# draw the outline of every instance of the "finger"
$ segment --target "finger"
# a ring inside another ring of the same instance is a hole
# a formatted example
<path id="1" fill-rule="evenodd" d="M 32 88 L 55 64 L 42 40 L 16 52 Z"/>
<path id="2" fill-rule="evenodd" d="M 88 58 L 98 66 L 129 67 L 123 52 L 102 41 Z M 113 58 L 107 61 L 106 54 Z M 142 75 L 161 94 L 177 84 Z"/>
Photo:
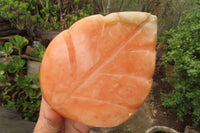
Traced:
<path id="1" fill-rule="evenodd" d="M 64 125 L 64 118 L 54 111 L 47 103 L 43 97 L 42 100 L 41 105 L 39 118 L 36 124 L 36 126 L 34 130 L 34 133 L 56 133 L 61 132 L 62 128 Z"/>
<path id="2" fill-rule="evenodd" d="M 84 124 L 70 120 L 71 119 L 67 119 L 65 122 L 65 133 L 88 133 L 91 127 L 88 126 Z"/>

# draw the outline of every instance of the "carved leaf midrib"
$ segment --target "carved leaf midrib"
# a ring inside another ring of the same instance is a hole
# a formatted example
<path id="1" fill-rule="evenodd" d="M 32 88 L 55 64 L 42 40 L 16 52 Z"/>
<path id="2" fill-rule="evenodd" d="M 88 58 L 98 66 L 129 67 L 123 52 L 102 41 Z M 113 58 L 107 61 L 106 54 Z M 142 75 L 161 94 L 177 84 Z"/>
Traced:
<path id="1" fill-rule="evenodd" d="M 74 93 L 78 90 L 91 78 L 100 70 L 107 64 L 116 56 L 117 56 L 119 52 L 120 54 L 120 52 L 126 45 L 130 40 L 134 39 L 136 35 L 140 33 L 142 30 L 143 25 L 144 25 L 149 22 L 149 18 L 146 19 L 146 20 L 141 23 L 141 24 L 137 26 L 134 32 L 128 39 L 124 41 L 120 44 L 119 45 L 117 49 L 116 47 L 116 49 L 111 55 L 111 56 L 105 59 L 104 62 L 101 63 L 101 60 L 92 67 L 92 69 L 91 69 L 85 74 L 81 80 L 79 80 L 79 84 L 74 88 L 72 88 L 73 90 L 70 96 L 70 97 L 66 98 L 68 97 L 65 98 L 64 102 L 67 103 L 67 101 L 68 101 L 73 97 Z M 124 107 L 128 109 L 125 105 Z M 70 31 L 69 29 L 69 33 L 70 35 Z M 69 100 L 65 101 L 67 99 Z M 121 106 L 123 105 L 118 105 Z M 73 45 L 72 43 L 71 45 Z M 103 28 L 102 29 L 103 31 Z"/>

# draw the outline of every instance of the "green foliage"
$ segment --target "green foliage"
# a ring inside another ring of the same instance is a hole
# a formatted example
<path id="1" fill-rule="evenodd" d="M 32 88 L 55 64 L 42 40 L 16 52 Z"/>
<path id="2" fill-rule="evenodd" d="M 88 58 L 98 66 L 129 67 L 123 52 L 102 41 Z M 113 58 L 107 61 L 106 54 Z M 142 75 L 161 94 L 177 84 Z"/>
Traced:
<path id="1" fill-rule="evenodd" d="M 17 35 L 13 37 L 10 37 L 9 39 L 10 43 L 12 43 L 14 47 L 18 48 L 16 49 L 21 49 L 28 44 L 28 40 L 24 37 L 22 37 L 18 35 Z"/>
<path id="2" fill-rule="evenodd" d="M 18 35 L 17 35 L 13 37 L 10 37 L 9 40 L 10 44 L 12 44 L 14 48 L 16 48 L 18 50 L 18 54 L 21 55 L 21 50 L 24 46 L 28 45 L 28 40 L 25 38 Z"/>
<path id="3" fill-rule="evenodd" d="M 39 45 L 34 47 L 32 53 L 31 51 L 31 56 L 36 57 L 38 58 L 41 63 L 45 50 L 45 47 L 43 45 Z"/>
<path id="4" fill-rule="evenodd" d="M 20 30 L 26 30 L 29 35 L 34 37 L 38 35 L 37 34 L 39 29 L 47 29 L 45 30 L 54 29 L 60 29 L 60 23 L 57 23 L 57 5 L 52 5 L 50 1 L 51 0 L 23 0 L 25 1 L 17 0 L 1 0 L 0 7 L 0 15 L 6 19 L 10 21 L 13 26 Z"/>
<path id="5" fill-rule="evenodd" d="M 60 22 L 58 22 L 57 13 L 58 9 L 57 5 L 52 5 L 50 4 L 50 0 L 43 0 L 44 4 L 42 5 L 43 7 L 40 11 L 42 17 L 44 21 L 43 23 L 45 28 L 48 30 L 54 30 L 52 29 L 59 30 L 60 30 L 61 26 L 60 28 Z"/>
<path id="6" fill-rule="evenodd" d="M 38 117 L 38 114 L 40 105 L 41 93 L 39 83 L 39 73 L 36 73 L 33 78 L 33 76 L 29 74 L 26 74 L 26 60 L 23 59 L 19 56 L 10 56 L 9 53 L 12 47 L 17 48 L 20 52 L 22 48 L 28 44 L 28 40 L 25 38 L 20 36 L 16 36 L 14 37 L 9 39 L 9 42 L 6 42 L 3 48 L 2 46 L 0 50 L 4 52 L 4 54 L 9 55 L 9 58 L 4 63 L 0 62 L 0 88 L 1 86 L 0 95 L 0 105 L 6 107 L 15 108 L 21 113 L 24 118 L 24 119 L 29 120 L 36 121 Z M 42 52 L 38 54 L 40 55 L 42 59 L 42 55 L 41 53 L 45 51 L 44 47 L 40 47 L 38 51 L 36 52 Z"/>
<path id="7" fill-rule="evenodd" d="M 0 15 L 6 19 L 10 21 L 13 26 L 20 30 L 26 30 L 30 33 L 28 34 L 33 34 L 34 30 L 35 27 L 39 27 L 38 22 L 39 20 L 40 22 L 41 18 L 38 14 L 34 14 L 33 12 L 36 5 L 36 4 L 33 0 L 33 2 L 26 0 L 27 1 L 11 0 L 1 0 L 0 9 Z"/>
<path id="8" fill-rule="evenodd" d="M 92 9 L 90 5 L 86 5 L 86 7 L 82 7 L 81 9 L 78 9 L 77 13 L 73 14 L 68 14 L 66 15 L 67 27 L 69 27 L 75 22 L 79 20 L 92 14 Z M 78 2 L 77 5 L 79 2 L 78 0 Z"/>
<path id="9" fill-rule="evenodd" d="M 163 105 L 170 108 L 177 113 L 180 120 L 184 120 L 185 116 L 189 116 L 192 118 L 194 126 L 200 125 L 200 35 L 200 6 L 194 9 L 192 13 L 188 13 L 180 22 L 177 29 L 173 29 L 166 33 L 167 37 L 168 37 L 167 41 L 168 45 L 165 45 L 164 50 L 165 48 L 166 52 L 162 59 L 165 63 L 167 67 L 168 64 L 174 64 L 173 72 L 170 77 L 166 78 L 166 80 L 170 80 L 174 85 L 174 90 L 169 94 L 162 94 Z M 197 0 L 199 4 L 200 0 Z"/>
<path id="10" fill-rule="evenodd" d="M 8 83 L 7 79 L 6 78 L 5 71 L 6 65 L 5 67 L 3 63 L 0 63 L 0 69 L 1 67 L 0 74 L 0 79 L 1 83 L 0 81 L 0 86 L 5 85 L 3 84 L 7 85 Z"/>
<path id="11" fill-rule="evenodd" d="M 4 48 L 3 46 L 0 46 L 0 50 L 5 56 L 6 57 L 11 53 L 12 49 L 11 45 L 12 46 L 13 45 L 9 42 L 7 42 L 4 44 Z"/>
<path id="12" fill-rule="evenodd" d="M 7 42 L 4 44 L 4 48 L 3 46 L 0 46 L 0 50 L 5 56 L 6 57 L 12 52 L 12 48 L 14 48 L 18 50 L 18 54 L 21 55 L 21 51 L 23 47 L 24 48 L 27 44 L 28 46 L 28 40 L 25 38 L 21 36 L 17 35 L 13 37 L 11 37 L 9 38 L 9 42 Z"/>
<path id="13" fill-rule="evenodd" d="M 57 13 L 58 9 L 57 5 L 52 5 L 50 4 L 50 0 L 43 0 L 44 2 L 43 8 L 40 10 L 41 15 L 44 21 L 44 27 L 49 30 L 55 29 L 56 30 L 60 30 L 60 24 L 61 23 L 57 22 Z"/>
<path id="14" fill-rule="evenodd" d="M 1 84 L 0 84 L 2 87 L 0 96 L 1 102 L 1 106 L 16 108 L 22 115 L 26 120 L 29 120 L 36 121 L 38 117 L 38 115 L 40 104 L 41 93 L 39 85 L 39 78 L 38 73 L 36 73 L 34 79 L 33 79 L 32 75 L 28 74 L 29 75 L 22 75 L 25 63 L 25 60 L 23 60 L 17 57 L 18 58 L 14 58 L 9 61 L 4 63 L 0 63 L 0 78 Z M 14 64 L 18 62 L 20 63 L 17 67 L 16 64 Z M 11 79 L 9 78 L 12 77 Z"/>
<path id="15" fill-rule="evenodd" d="M 8 60 L 10 61 L 5 63 L 8 73 L 9 72 L 10 73 L 16 73 L 17 74 L 21 71 L 22 71 L 26 62 L 26 61 L 18 57 L 14 57 L 10 60 Z"/>
<path id="16" fill-rule="evenodd" d="M 62 1 L 40 0 L 1 0 L 0 7 L 0 16 L 4 17 L 6 19 L 11 22 L 12 26 L 15 27 L 20 30 L 25 30 L 31 38 L 32 39 L 34 39 L 40 36 L 40 31 L 43 30 L 63 30 L 70 27 L 73 23 L 82 18 L 90 15 L 94 12 L 92 8 L 92 4 L 93 2 L 88 0 L 84 1 L 78 0 L 74 0 L 62 3 L 60 2 Z"/>

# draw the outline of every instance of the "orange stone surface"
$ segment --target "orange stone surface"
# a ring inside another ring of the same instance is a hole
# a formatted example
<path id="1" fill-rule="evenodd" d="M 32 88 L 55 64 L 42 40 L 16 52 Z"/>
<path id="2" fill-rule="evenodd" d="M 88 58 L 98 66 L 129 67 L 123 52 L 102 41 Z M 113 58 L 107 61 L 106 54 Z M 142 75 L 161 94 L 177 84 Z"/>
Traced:
<path id="1" fill-rule="evenodd" d="M 155 52 L 157 33 L 157 18 L 149 13 L 135 12 L 121 12 L 117 13 L 113 13 L 106 16 L 96 15 L 84 18 L 72 25 L 69 29 L 62 32 L 54 38 L 46 50 L 42 63 L 40 71 L 40 83 L 43 96 L 51 107 L 57 112 L 65 117 L 91 126 L 104 127 L 111 127 L 116 126 L 124 122 L 134 115 L 141 105 L 143 104 L 149 93 L 153 82 L 152 77 L 154 73 L 156 58 L 156 50 Z"/>

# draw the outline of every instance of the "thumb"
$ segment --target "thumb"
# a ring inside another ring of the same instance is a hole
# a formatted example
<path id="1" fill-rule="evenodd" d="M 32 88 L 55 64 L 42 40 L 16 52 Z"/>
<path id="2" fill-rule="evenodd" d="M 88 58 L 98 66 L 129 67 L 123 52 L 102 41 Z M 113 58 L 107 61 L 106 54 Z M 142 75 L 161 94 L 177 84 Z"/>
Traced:
<path id="1" fill-rule="evenodd" d="M 57 133 L 62 131 L 64 126 L 63 123 L 64 125 L 64 118 L 54 111 L 47 103 L 43 97 L 42 99 L 40 111 L 40 114 L 37 122 L 33 133 Z"/>

